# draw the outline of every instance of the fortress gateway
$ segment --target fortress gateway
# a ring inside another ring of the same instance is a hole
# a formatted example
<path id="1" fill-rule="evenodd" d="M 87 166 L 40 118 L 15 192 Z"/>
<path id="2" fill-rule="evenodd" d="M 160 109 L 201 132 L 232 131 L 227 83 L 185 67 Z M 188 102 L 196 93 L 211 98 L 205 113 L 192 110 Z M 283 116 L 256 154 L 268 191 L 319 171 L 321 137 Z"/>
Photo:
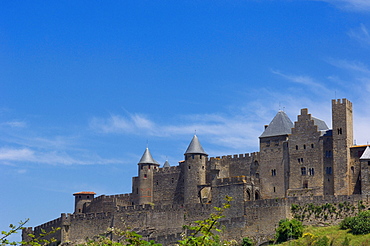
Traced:
<path id="1" fill-rule="evenodd" d="M 238 240 L 247 236 L 261 242 L 271 238 L 279 220 L 293 217 L 292 204 L 331 204 L 335 206 L 339 204 L 367 204 L 370 191 L 370 145 L 354 145 L 353 130 L 352 103 L 345 99 L 332 100 L 332 129 L 328 128 L 325 122 L 312 116 L 303 108 L 294 125 L 284 111 L 279 111 L 260 136 L 260 152 L 209 158 L 196 135 L 192 140 L 184 154 L 186 160 L 179 162 L 179 166 L 170 166 L 167 161 L 162 168 L 154 159 L 147 147 L 138 164 L 138 177 L 133 177 L 131 193 L 127 194 L 94 197 L 94 192 L 75 192 L 75 210 L 73 214 L 61 214 L 60 218 L 36 227 L 24 229 L 22 237 L 26 238 L 27 233 L 40 233 L 41 229 L 49 230 L 53 227 L 62 227 L 53 236 L 61 243 L 81 243 L 103 233 L 110 227 L 125 229 L 129 227 L 148 239 L 167 245 L 181 239 L 182 225 L 188 224 L 192 221 L 206 218 L 215 206 L 220 206 L 226 195 L 233 197 L 232 205 L 221 222 L 225 227 L 224 238 Z M 322 221 L 334 223 L 344 215 L 338 214 L 334 217 L 327 216 Z M 306 223 L 319 223 L 317 218 Z"/>

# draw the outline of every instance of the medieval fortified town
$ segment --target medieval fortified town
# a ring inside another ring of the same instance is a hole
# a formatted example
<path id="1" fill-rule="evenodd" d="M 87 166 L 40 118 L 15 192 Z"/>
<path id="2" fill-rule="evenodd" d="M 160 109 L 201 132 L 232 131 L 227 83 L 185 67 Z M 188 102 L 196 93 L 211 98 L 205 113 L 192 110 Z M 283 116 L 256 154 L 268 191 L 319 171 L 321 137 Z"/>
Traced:
<path id="1" fill-rule="evenodd" d="M 62 228 L 53 235 L 59 243 L 83 243 L 88 239 L 105 232 L 109 227 L 122 228 L 130 227 L 146 238 L 167 245 L 174 243 L 181 238 L 182 226 L 193 221 L 206 218 L 213 210 L 214 206 L 221 206 L 226 195 L 234 198 L 221 223 L 225 229 L 222 235 L 227 239 L 239 240 L 244 237 L 249 237 L 261 243 L 272 238 L 279 220 L 296 216 L 305 216 L 304 224 L 317 224 L 334 223 L 343 218 L 345 212 L 320 216 L 316 216 L 292 209 L 310 204 L 319 205 L 329 203 L 334 206 L 345 204 L 354 208 L 360 203 L 367 204 L 370 193 L 370 145 L 354 145 L 352 103 L 346 99 L 332 100 L 332 129 L 323 121 L 311 115 L 306 108 L 302 109 L 294 124 L 284 111 L 279 111 L 269 124 L 261 132 L 258 152 L 253 153 L 215 157 L 209 157 L 206 151 L 208 146 L 201 146 L 201 140 L 194 136 L 184 154 L 184 159 L 176 166 L 170 166 L 167 161 L 162 167 L 153 157 L 147 147 L 138 163 L 138 175 L 132 179 L 132 192 L 128 194 L 94 196 L 94 192 L 75 192 L 75 206 L 73 215 L 62 213 L 60 217 L 34 228 L 23 229 L 23 237 L 32 232 L 39 234 L 42 228 L 47 231 L 54 227 Z"/>

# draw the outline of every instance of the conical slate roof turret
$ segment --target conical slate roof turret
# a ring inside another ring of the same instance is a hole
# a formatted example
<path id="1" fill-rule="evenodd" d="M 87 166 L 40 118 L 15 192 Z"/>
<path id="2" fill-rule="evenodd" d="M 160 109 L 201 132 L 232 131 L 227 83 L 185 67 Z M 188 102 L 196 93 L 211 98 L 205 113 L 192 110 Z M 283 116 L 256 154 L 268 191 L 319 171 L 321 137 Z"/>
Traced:
<path id="1" fill-rule="evenodd" d="M 159 165 L 157 161 L 154 160 L 149 150 L 149 148 L 146 148 L 146 149 L 138 164 L 155 164 Z"/>
<path id="2" fill-rule="evenodd" d="M 273 119 L 265 130 L 260 137 L 260 138 L 265 137 L 277 136 L 291 134 L 291 128 L 293 128 L 293 124 L 292 122 L 284 111 L 279 111 Z"/>
<path id="3" fill-rule="evenodd" d="M 170 167 L 170 165 L 168 161 L 169 160 L 166 160 L 163 166 L 164 167 Z"/>
<path id="4" fill-rule="evenodd" d="M 204 150 L 201 145 L 199 141 L 197 136 L 195 135 L 194 134 L 193 138 L 186 151 L 185 154 L 201 154 L 208 155 Z"/>
<path id="5" fill-rule="evenodd" d="M 370 160 L 370 148 L 368 145 L 367 147 L 363 153 L 360 158 L 360 160 Z"/>

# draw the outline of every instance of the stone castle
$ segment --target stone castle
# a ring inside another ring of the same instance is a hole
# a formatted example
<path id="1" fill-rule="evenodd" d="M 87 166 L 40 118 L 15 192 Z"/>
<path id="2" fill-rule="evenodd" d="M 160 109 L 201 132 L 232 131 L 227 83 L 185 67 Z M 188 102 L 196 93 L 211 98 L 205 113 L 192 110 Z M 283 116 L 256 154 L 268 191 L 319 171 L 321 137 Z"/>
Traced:
<path id="1" fill-rule="evenodd" d="M 220 157 L 209 157 L 195 134 L 184 154 L 184 160 L 179 162 L 179 166 L 170 166 L 167 161 L 162 168 L 153 158 L 147 147 L 138 164 L 138 176 L 132 179 L 132 193 L 126 194 L 94 197 L 95 192 L 80 192 L 73 194 L 75 198 L 75 209 L 73 214 L 61 214 L 61 217 L 34 228 L 26 228 L 23 232 L 24 239 L 29 232 L 37 234 L 43 229 L 47 230 L 53 227 L 62 227 L 53 236 L 61 243 L 81 243 L 103 233 L 110 227 L 123 228 L 129 227 L 136 231 L 147 239 L 152 239 L 165 245 L 170 245 L 181 239 L 182 225 L 206 218 L 215 206 L 220 206 L 226 195 L 233 197 L 232 205 L 220 222 L 225 227 L 224 238 L 238 240 L 247 236 L 260 243 L 272 238 L 277 224 L 280 219 L 293 217 L 291 209 L 292 204 L 341 204 L 346 203 L 355 204 L 367 202 L 370 194 L 370 145 L 354 145 L 353 130 L 352 103 L 346 99 L 332 100 L 332 129 L 329 129 L 325 122 L 309 114 L 307 108 L 302 110 L 293 124 L 285 112 L 279 111 L 269 124 L 264 126 L 264 130 L 260 137 L 260 151 L 255 153 L 224 156 Z M 341 219 L 339 215 L 332 218 L 331 222 Z"/>

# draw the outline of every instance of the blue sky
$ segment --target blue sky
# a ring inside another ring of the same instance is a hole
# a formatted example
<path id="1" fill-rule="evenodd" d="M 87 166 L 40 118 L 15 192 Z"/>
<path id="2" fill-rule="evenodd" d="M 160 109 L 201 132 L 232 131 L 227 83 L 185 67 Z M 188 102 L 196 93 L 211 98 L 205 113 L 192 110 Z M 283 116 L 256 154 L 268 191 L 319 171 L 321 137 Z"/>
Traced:
<path id="1" fill-rule="evenodd" d="M 2 189 L 0 199 L 0 227 L 2 231 L 11 223 L 30 218 L 29 226 L 34 226 L 59 217 L 61 212 L 73 212 L 73 192 L 94 191 L 99 195 L 131 192 L 131 177 L 137 175 L 137 163 L 148 145 L 155 160 L 162 164 L 168 159 L 171 165 L 178 165 L 195 131 L 209 156 L 245 153 L 258 151 L 258 137 L 279 109 L 284 109 L 294 122 L 301 108 L 308 108 L 313 115 L 324 120 L 331 127 L 331 98 L 348 98 L 354 104 L 355 136 L 356 144 L 366 144 L 370 139 L 370 59 L 370 2 L 366 0 L 310 0 L 160 1 L 0 1 L 0 184 Z"/>

